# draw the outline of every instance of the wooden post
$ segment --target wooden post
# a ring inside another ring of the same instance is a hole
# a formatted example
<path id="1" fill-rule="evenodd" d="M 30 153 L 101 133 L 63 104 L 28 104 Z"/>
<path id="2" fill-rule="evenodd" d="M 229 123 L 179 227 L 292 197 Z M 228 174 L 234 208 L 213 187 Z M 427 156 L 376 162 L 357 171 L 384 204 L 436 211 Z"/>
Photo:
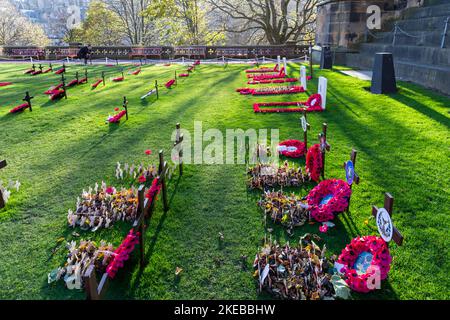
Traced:
<path id="1" fill-rule="evenodd" d="M 116 60 L 116 64 L 118 67 L 119 63 L 117 57 Z"/>
<path id="2" fill-rule="evenodd" d="M 393 208 L 394 199 L 392 195 L 388 193 L 385 193 L 384 207 L 388 213 L 391 218 L 392 218 Z M 404 238 L 400 232 L 399 233 L 398 229 L 393 226 L 393 233 L 392 238 L 397 245 L 402 245 Z M 378 207 L 374 206 L 372 208 L 372 215 L 376 218 L 378 210 L 379 210 Z"/>
<path id="3" fill-rule="evenodd" d="M 42 64 L 39 64 L 39 68 L 42 74 L 43 67 Z"/>
<path id="4" fill-rule="evenodd" d="M 327 141 L 327 123 L 323 123 L 323 129 L 321 134 L 319 134 L 320 148 L 321 146 L 322 156 L 322 177 L 324 180 L 325 176 L 324 177 L 325 170 L 325 160 L 326 152 L 330 150 L 330 146 L 328 142 Z"/>
<path id="5" fill-rule="evenodd" d="M 67 99 L 67 93 L 65 81 L 64 73 L 65 72 L 61 73 L 61 79 L 63 86 L 62 86 L 64 93 L 65 99 Z"/>
<path id="6" fill-rule="evenodd" d="M 102 73 L 103 86 L 105 86 L 105 73 L 103 70 Z"/>
<path id="7" fill-rule="evenodd" d="M 88 72 L 86 67 L 85 71 L 85 75 L 86 83 L 88 82 Z"/>
<path id="8" fill-rule="evenodd" d="M 155 82 L 155 86 L 157 99 L 159 99 L 159 94 L 158 83 L 156 79 Z"/>
<path id="9" fill-rule="evenodd" d="M 76 75 L 77 84 L 79 81 L 79 73 L 77 70 Z"/>
<path id="10" fill-rule="evenodd" d="M 309 42 L 309 62 L 310 74 L 312 80 L 313 77 L 313 69 L 312 52 L 312 44 L 313 43 Z"/>
<path id="11" fill-rule="evenodd" d="M 177 83 L 177 72 L 175 69 L 175 75 L 174 73 L 175 79 L 175 86 Z"/>
<path id="12" fill-rule="evenodd" d="M 360 178 L 358 174 L 357 174 L 355 170 L 356 164 L 357 151 L 354 149 L 352 149 L 350 159 L 353 165 L 353 182 L 350 184 L 349 185 L 351 190 L 354 183 L 359 184 L 360 180 Z M 351 196 L 350 197 L 348 200 L 348 206 L 346 211 L 349 212 L 349 211 Z M 346 169 L 346 163 L 343 164 L 344 170 Z M 347 176 L 347 173 L 346 174 Z"/>
<path id="13" fill-rule="evenodd" d="M 123 108 L 125 109 L 126 113 L 126 120 L 128 120 L 128 102 L 126 98 L 126 96 L 124 96 L 123 101 Z"/>
<path id="14" fill-rule="evenodd" d="M 305 108 L 303 111 L 303 116 L 305 120 L 306 124 L 306 129 L 305 131 L 302 124 L 302 129 L 304 133 L 304 144 L 306 152 L 308 150 L 307 133 L 310 128 L 310 124 L 307 121 L 307 113 Z"/>
<path id="15" fill-rule="evenodd" d="M 182 176 L 183 172 L 183 160 L 182 162 L 183 153 L 182 144 L 184 136 L 181 134 L 181 130 L 180 123 L 177 123 L 176 126 L 176 132 L 177 130 L 176 136 L 176 140 L 174 143 L 174 148 L 175 146 L 178 150 L 178 153 L 179 169 L 180 176 Z"/>
<path id="16" fill-rule="evenodd" d="M 35 98 L 31 96 L 30 96 L 28 91 L 27 91 L 25 96 L 23 100 L 22 98 L 22 100 L 27 102 L 28 103 L 28 107 L 31 112 L 32 110 L 31 99 Z"/>
<path id="17" fill-rule="evenodd" d="M 49 68 L 52 72 L 53 71 L 53 67 L 51 61 L 49 64 Z"/>
<path id="18" fill-rule="evenodd" d="M 161 149 L 159 152 L 159 170 L 160 182 L 162 186 L 163 199 L 163 203 L 164 211 L 168 211 L 168 206 L 167 191 L 166 184 L 165 180 L 167 171 L 167 164 L 164 160 L 163 152 Z"/>
<path id="19" fill-rule="evenodd" d="M 0 189 L 0 209 L 4 207 L 5 205 L 5 200 L 4 200 L 2 191 Z M 7 164 L 6 160 L 1 160 L 0 163 L 0 169 L 1 169 L 7 166 Z"/>
<path id="20" fill-rule="evenodd" d="M 124 71 L 122 67 L 121 72 L 123 80 L 124 78 Z"/>
<path id="21" fill-rule="evenodd" d="M 144 234 L 145 230 L 144 221 L 145 209 L 144 211 L 145 205 L 145 199 L 144 195 L 145 191 L 145 185 L 141 185 L 139 188 L 138 193 L 138 219 L 142 219 L 139 224 L 138 228 L 139 236 L 140 266 L 142 269 L 145 265 L 145 257 L 144 238 Z"/>
<path id="22" fill-rule="evenodd" d="M 34 63 L 32 65 L 32 70 L 35 71 L 36 67 Z"/>

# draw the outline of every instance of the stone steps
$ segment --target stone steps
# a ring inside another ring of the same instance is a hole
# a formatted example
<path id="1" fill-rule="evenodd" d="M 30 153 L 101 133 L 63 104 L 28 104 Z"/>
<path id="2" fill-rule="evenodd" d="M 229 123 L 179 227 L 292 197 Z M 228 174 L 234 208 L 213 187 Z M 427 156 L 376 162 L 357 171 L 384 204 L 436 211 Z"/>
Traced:
<path id="1" fill-rule="evenodd" d="M 420 63 L 436 65 L 437 66 L 450 66 L 450 48 L 446 49 L 442 49 L 439 47 L 425 46 L 401 45 L 392 47 L 392 44 L 372 43 L 365 43 L 361 45 L 360 51 L 368 53 L 373 54 L 377 52 L 392 52 L 395 57 L 401 57 L 401 60 Z"/>
<path id="2" fill-rule="evenodd" d="M 398 30 L 395 36 L 395 45 L 405 45 L 428 46 L 434 46 L 439 47 L 441 46 L 442 36 L 444 30 L 428 31 L 412 31 L 406 30 L 402 28 L 403 32 Z M 372 40 L 373 43 L 392 44 L 393 42 L 394 32 L 380 32 L 378 33 L 374 33 L 374 36 L 369 34 L 368 38 Z M 450 32 L 448 32 L 446 38 L 446 43 L 450 45 Z"/>

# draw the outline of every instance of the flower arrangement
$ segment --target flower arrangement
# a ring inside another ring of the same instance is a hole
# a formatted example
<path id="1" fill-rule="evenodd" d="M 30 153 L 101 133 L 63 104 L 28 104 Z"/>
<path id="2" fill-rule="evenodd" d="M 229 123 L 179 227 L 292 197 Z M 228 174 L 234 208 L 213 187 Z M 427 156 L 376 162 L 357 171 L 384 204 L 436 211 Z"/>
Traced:
<path id="1" fill-rule="evenodd" d="M 36 70 L 32 72 L 31 73 L 32 77 L 33 76 L 37 75 L 42 74 L 42 70 Z"/>
<path id="2" fill-rule="evenodd" d="M 325 246 L 321 249 L 312 239 L 321 240 L 317 235 L 305 235 L 300 241 L 299 246 L 291 247 L 288 243 L 283 247 L 277 244 L 270 243 L 263 247 L 260 252 L 256 255 L 253 266 L 255 270 L 254 277 L 256 277 L 261 291 L 264 289 L 277 298 L 295 300 L 307 300 L 334 299 L 336 293 L 332 281 L 330 272 L 333 266 L 333 260 L 328 260 L 325 256 Z"/>
<path id="3" fill-rule="evenodd" d="M 94 83 L 92 84 L 92 88 L 96 88 L 99 84 L 103 82 L 103 81 L 104 80 L 100 79 L 98 80 Z"/>
<path id="4" fill-rule="evenodd" d="M 342 251 L 337 262 L 344 267 L 339 271 L 344 274 L 345 280 L 352 290 L 363 293 L 367 293 L 374 289 L 369 288 L 368 285 L 370 278 L 379 270 L 381 280 L 385 280 L 389 272 L 392 259 L 387 243 L 381 238 L 376 236 L 355 237 Z"/>
<path id="5" fill-rule="evenodd" d="M 297 82 L 300 80 L 296 78 L 285 78 L 283 79 L 277 79 L 255 80 L 251 80 L 247 82 L 247 84 L 254 85 L 262 84 L 283 83 L 292 83 Z"/>
<path id="6" fill-rule="evenodd" d="M 130 73 L 133 75 L 137 75 L 140 74 L 141 70 L 140 68 Z"/>
<path id="7" fill-rule="evenodd" d="M 262 73 L 271 72 L 275 72 L 279 71 L 279 66 L 277 63 L 274 68 L 263 67 L 261 68 L 253 69 L 249 69 L 244 72 L 248 73 Z"/>
<path id="8" fill-rule="evenodd" d="M 67 244 L 68 250 L 69 251 L 66 262 L 62 268 L 60 267 L 52 271 L 48 275 L 48 284 L 63 278 L 68 289 L 81 289 L 83 286 L 83 275 L 89 266 L 94 265 L 96 271 L 103 272 L 112 260 L 114 255 L 113 251 L 113 247 L 111 244 L 107 244 L 103 241 L 98 245 L 92 241 L 81 240 L 78 246 L 75 240 Z"/>
<path id="9" fill-rule="evenodd" d="M 333 220 L 337 214 L 346 210 L 348 206 L 348 202 L 352 192 L 347 182 L 337 179 L 331 179 L 322 181 L 315 187 L 311 190 L 307 197 L 307 200 L 312 218 L 319 222 L 323 222 Z"/>
<path id="10" fill-rule="evenodd" d="M 127 114 L 127 110 L 123 110 L 112 116 L 110 115 L 108 116 L 107 121 L 109 123 L 119 123 L 122 117 L 123 117 Z"/>
<path id="11" fill-rule="evenodd" d="M 306 157 L 306 170 L 312 180 L 317 182 L 320 178 L 323 167 L 323 158 L 321 148 L 319 144 L 316 144 L 309 148 L 307 152 Z"/>
<path id="12" fill-rule="evenodd" d="M 284 187 L 295 187 L 311 180 L 308 174 L 303 172 L 302 167 L 290 167 L 286 160 L 283 165 L 279 166 L 272 164 L 258 164 L 248 169 L 248 174 L 250 178 L 247 185 L 252 189 L 263 189 L 267 187 L 273 187 L 277 186 Z"/>
<path id="13" fill-rule="evenodd" d="M 88 79 L 86 77 L 84 78 L 79 79 L 78 84 L 82 84 L 87 83 Z"/>
<path id="14" fill-rule="evenodd" d="M 48 95 L 52 95 L 53 93 L 63 87 L 63 83 L 61 83 L 55 86 L 50 87 L 47 91 L 44 92 L 44 94 Z"/>
<path id="15" fill-rule="evenodd" d="M 137 216 L 137 208 L 138 204 L 137 189 L 133 187 L 129 189 L 122 188 L 120 191 L 113 187 L 107 187 L 103 181 L 100 188 L 96 183 L 94 190 L 90 187 L 87 191 L 83 190 L 81 197 L 77 199 L 76 211 L 69 210 L 67 216 L 68 224 L 73 227 L 78 225 L 81 229 L 95 231 L 101 228 L 107 228 L 117 221 L 126 221 L 130 222 L 135 220 Z"/>
<path id="16" fill-rule="evenodd" d="M 124 80 L 124 78 L 122 75 L 121 77 L 118 77 L 112 78 L 113 83 L 114 82 L 120 82 Z"/>
<path id="17" fill-rule="evenodd" d="M 321 94 L 312 94 L 306 102 L 282 102 L 260 103 L 256 103 L 252 106 L 255 113 L 274 113 L 295 112 L 302 112 L 306 110 L 306 112 L 319 112 L 323 111 L 321 104 Z M 297 108 L 278 108 L 281 106 L 297 106 Z M 261 109 L 261 107 L 272 107 L 270 108 Z M 277 108 L 271 108 L 273 107 L 279 107 Z"/>
<path id="18" fill-rule="evenodd" d="M 303 156 L 306 152 L 306 148 L 304 142 L 298 140 L 290 139 L 292 140 L 288 140 L 280 142 L 278 146 L 278 150 L 280 154 L 286 157 L 294 158 L 298 158 Z"/>
<path id="19" fill-rule="evenodd" d="M 182 73 L 178 75 L 180 76 L 178 77 L 189 77 L 189 73 Z"/>
<path id="20" fill-rule="evenodd" d="M 304 225 L 309 219 L 309 213 L 299 197 L 295 196 L 294 194 L 288 195 L 280 191 L 265 191 L 262 198 L 258 203 L 259 207 L 263 210 L 266 216 L 271 218 L 273 222 L 281 223 L 288 228 L 288 232 L 291 233 L 292 229 L 295 227 Z"/>
<path id="21" fill-rule="evenodd" d="M 134 249 L 135 245 L 139 243 L 139 232 L 135 232 L 132 228 L 120 245 L 114 252 L 113 259 L 109 263 L 106 269 L 106 272 L 111 279 L 113 279 L 119 269 L 123 267 L 125 261 L 128 260 L 130 255 Z"/>
<path id="22" fill-rule="evenodd" d="M 29 108 L 29 104 L 28 103 L 24 103 L 22 104 L 21 104 L 17 106 L 10 110 L 10 113 L 14 113 L 21 112 L 28 108 Z"/>
<path id="23" fill-rule="evenodd" d="M 65 95 L 65 90 L 54 90 L 51 94 L 49 98 L 49 99 L 53 101 L 61 98 Z"/>
<path id="24" fill-rule="evenodd" d="M 24 74 L 30 74 L 36 70 L 34 68 L 30 68 L 32 69 L 29 69 L 25 71 L 24 70 Z"/>
<path id="25" fill-rule="evenodd" d="M 244 95 L 249 95 L 247 94 L 256 95 L 274 95 L 289 94 L 293 94 L 305 92 L 304 88 L 301 86 L 285 86 L 283 87 L 271 87 L 255 89 L 249 88 L 240 88 L 236 90 L 238 92 Z"/>
<path id="26" fill-rule="evenodd" d="M 74 79 L 68 83 L 67 86 L 67 87 L 71 87 L 76 85 L 80 82 L 78 81 L 80 80 Z"/>
<path id="27" fill-rule="evenodd" d="M 9 201 L 12 191 L 10 190 L 14 190 L 17 192 L 19 191 L 21 184 L 18 180 L 14 181 L 10 180 L 8 183 L 8 185 L 3 186 L 3 182 L 4 181 L 0 180 L 0 198 L 3 194 L 3 199 L 5 204 Z"/>
<path id="28" fill-rule="evenodd" d="M 12 85 L 12 82 L 0 82 L 0 87 L 2 87 Z"/>
<path id="29" fill-rule="evenodd" d="M 52 68 L 49 68 L 43 71 L 44 74 L 51 72 L 52 70 L 53 72 Z"/>
<path id="30" fill-rule="evenodd" d="M 153 201 L 159 193 L 161 189 L 162 185 L 161 186 L 159 177 L 155 177 L 157 178 L 153 179 L 151 186 L 147 192 L 145 196 L 148 200 L 149 198 L 150 203 L 153 202 Z"/>
<path id="31" fill-rule="evenodd" d="M 200 65 L 201 64 L 200 60 L 196 60 L 193 64 L 195 66 Z"/>
<path id="32" fill-rule="evenodd" d="M 165 85 L 166 88 L 169 89 L 175 84 L 175 79 L 172 79 L 168 81 Z"/>
<path id="33" fill-rule="evenodd" d="M 55 71 L 55 74 L 59 75 L 60 74 L 64 73 L 66 71 L 64 67 L 62 68 L 58 69 L 60 70 Z"/>
<path id="34" fill-rule="evenodd" d="M 147 178 L 152 177 L 156 177 L 158 173 L 158 168 L 154 165 L 145 165 L 143 164 L 137 165 L 125 163 L 123 167 L 118 161 L 116 166 L 116 170 L 115 175 L 117 179 L 122 180 L 128 179 L 135 181 L 138 177 L 143 176 Z"/>
<path id="35" fill-rule="evenodd" d="M 279 79 L 286 78 L 286 76 L 284 68 L 282 68 L 279 73 L 275 74 L 251 74 L 247 75 L 248 78 L 252 78 L 256 81 L 267 80 Z"/>

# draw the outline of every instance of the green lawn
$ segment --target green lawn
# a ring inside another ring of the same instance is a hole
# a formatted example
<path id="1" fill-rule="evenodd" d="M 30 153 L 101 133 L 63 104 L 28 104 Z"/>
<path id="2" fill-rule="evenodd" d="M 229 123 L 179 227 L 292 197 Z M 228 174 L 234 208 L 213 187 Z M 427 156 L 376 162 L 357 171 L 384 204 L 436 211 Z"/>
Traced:
<path id="1" fill-rule="evenodd" d="M 203 129 L 217 128 L 224 132 L 228 128 L 280 128 L 280 139 L 302 138 L 298 114 L 254 114 L 251 106 L 254 101 L 275 101 L 306 100 L 307 94 L 266 98 L 243 97 L 233 91 L 245 85 L 245 66 L 200 66 L 190 78 L 182 79 L 173 90 L 161 89 L 160 101 L 141 102 L 140 97 L 149 90 L 155 78 L 162 84 L 171 78 L 174 71 L 184 71 L 182 66 L 146 66 L 139 76 L 127 76 L 124 83 L 110 83 L 91 91 L 90 84 L 68 89 L 69 99 L 52 103 L 41 93 L 60 79 L 57 75 L 27 76 L 21 73 L 29 65 L 15 64 L 0 64 L 0 81 L 13 81 L 14 86 L 0 88 L 0 159 L 7 159 L 8 167 L 0 171 L 0 180 L 17 179 L 23 184 L 20 193 L 14 193 L 6 208 L 0 211 L 0 299 L 84 299 L 83 292 L 66 290 L 63 282 L 47 285 L 47 273 L 65 262 L 66 250 L 63 245 L 52 255 L 59 238 L 74 239 L 66 221 L 67 210 L 73 207 L 82 190 L 102 180 L 117 185 L 114 172 L 116 162 L 136 163 L 147 160 L 144 149 L 153 149 L 151 159 L 156 165 L 158 149 L 171 150 L 170 138 L 176 122 L 192 132 L 194 121 L 203 121 Z M 316 70 L 315 74 L 329 78 L 327 111 L 309 115 L 311 127 L 310 142 L 315 142 L 323 121 L 329 124 L 328 139 L 332 147 L 327 157 L 326 177 L 344 178 L 342 163 L 348 159 L 352 146 L 358 150 L 357 170 L 362 183 L 354 188 L 350 214 L 340 215 L 334 228 L 323 237 L 330 253 L 338 254 L 355 235 L 377 234 L 374 222 L 364 223 L 370 216 L 373 203 L 381 207 L 386 190 L 395 197 L 393 221 L 405 238 L 403 247 L 390 246 L 394 261 L 389 277 L 377 293 L 353 296 L 364 299 L 450 299 L 449 262 L 449 113 L 450 99 L 409 83 L 399 83 L 399 93 L 391 95 L 372 95 L 366 89 L 370 84 L 336 72 Z M 247 191 L 244 165 L 186 165 L 183 178 L 170 184 L 171 209 L 164 215 L 160 201 L 148 229 L 146 247 L 148 263 L 142 272 L 133 258 L 111 284 L 107 299 L 250 299 L 268 298 L 258 294 L 251 265 L 265 235 L 262 212 L 255 206 L 260 193 Z M 117 247 L 130 226 L 125 223 L 96 233 L 77 231 L 85 238 L 110 240 Z M 124 95 L 128 97 L 130 119 L 117 126 L 105 125 L 105 118 L 120 106 Z M 295 236 L 290 238 L 281 227 L 274 226 L 273 237 L 282 242 L 296 243 L 305 232 L 318 233 L 319 224 L 296 229 Z M 20 103 L 26 89 L 35 97 L 33 111 L 10 116 L 9 109 Z M 103 69 L 108 72 L 107 78 L 119 74 L 118 68 L 90 66 L 91 84 Z M 76 70 L 82 71 L 81 67 L 69 66 L 66 78 L 71 81 Z M 309 93 L 317 92 L 316 78 L 308 84 Z M 240 255 L 248 255 L 247 270 L 242 267 Z M 174 274 L 176 266 L 185 269 L 178 280 Z M 291 74 L 298 77 L 298 65 L 290 64 Z M 300 195 L 307 195 L 309 188 L 297 190 Z M 219 243 L 218 232 L 224 233 L 224 243 Z"/>

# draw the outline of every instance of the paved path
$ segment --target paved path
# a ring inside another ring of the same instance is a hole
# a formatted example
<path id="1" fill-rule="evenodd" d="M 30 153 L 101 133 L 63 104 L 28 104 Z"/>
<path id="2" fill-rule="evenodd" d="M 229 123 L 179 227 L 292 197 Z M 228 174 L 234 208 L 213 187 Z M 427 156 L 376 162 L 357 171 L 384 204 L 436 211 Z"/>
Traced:
<path id="1" fill-rule="evenodd" d="M 372 71 L 368 70 L 358 70 L 360 71 L 352 70 L 349 70 L 345 71 L 339 71 L 347 75 L 363 80 L 371 80 L 372 78 Z"/>

